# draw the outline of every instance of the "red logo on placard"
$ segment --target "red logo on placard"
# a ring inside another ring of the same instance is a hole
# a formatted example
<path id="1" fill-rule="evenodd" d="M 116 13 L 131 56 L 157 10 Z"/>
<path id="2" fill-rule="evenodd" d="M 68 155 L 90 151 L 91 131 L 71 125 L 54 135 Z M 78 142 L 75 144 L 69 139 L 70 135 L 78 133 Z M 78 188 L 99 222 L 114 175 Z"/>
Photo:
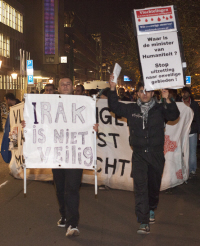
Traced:
<path id="1" fill-rule="evenodd" d="M 165 135 L 164 151 L 164 155 L 168 152 L 174 152 L 177 147 L 177 145 L 176 141 L 171 141 L 169 135 Z"/>
<path id="2" fill-rule="evenodd" d="M 177 179 L 183 179 L 182 170 L 181 169 L 176 172 Z"/>
<path id="3" fill-rule="evenodd" d="M 171 14 L 170 17 L 171 20 L 173 18 Z"/>
<path id="4" fill-rule="evenodd" d="M 138 19 L 139 23 L 141 20 L 142 19 Z"/>
<path id="5" fill-rule="evenodd" d="M 166 20 L 168 20 L 168 17 L 166 17 Z"/>
<path id="6" fill-rule="evenodd" d="M 165 19 L 165 16 L 163 16 L 163 19 Z"/>
<path id="7" fill-rule="evenodd" d="M 145 22 L 148 22 L 147 18 L 146 20 L 145 18 Z"/>
<path id="8" fill-rule="evenodd" d="M 158 17 L 158 19 L 156 20 L 160 21 L 162 20 Z"/>
<path id="9" fill-rule="evenodd" d="M 145 9 L 141 9 L 136 11 L 137 18 L 146 18 L 161 15 L 159 16 L 163 15 L 161 16 L 166 15 L 171 15 L 172 13 L 172 7 L 159 7 L 161 8 L 157 7 L 159 8 Z"/>
<path id="10" fill-rule="evenodd" d="M 151 22 L 152 21 L 155 19 L 151 18 Z"/>

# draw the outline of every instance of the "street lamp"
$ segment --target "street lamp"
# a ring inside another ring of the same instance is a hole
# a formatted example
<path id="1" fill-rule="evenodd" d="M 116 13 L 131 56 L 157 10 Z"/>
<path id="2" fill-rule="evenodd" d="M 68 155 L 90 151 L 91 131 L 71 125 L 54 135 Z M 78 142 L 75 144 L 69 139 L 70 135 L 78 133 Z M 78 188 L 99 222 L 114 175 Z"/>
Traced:
<path id="1" fill-rule="evenodd" d="M 14 80 L 17 80 L 17 73 L 14 72 L 14 70 L 13 68 L 13 73 L 11 75 L 14 83 L 15 82 L 13 85 L 14 85 L 15 92 L 15 96 L 16 98 L 16 81 Z"/>
<path id="2" fill-rule="evenodd" d="M 49 83 L 53 83 L 53 78 L 51 77 L 50 76 Z"/>

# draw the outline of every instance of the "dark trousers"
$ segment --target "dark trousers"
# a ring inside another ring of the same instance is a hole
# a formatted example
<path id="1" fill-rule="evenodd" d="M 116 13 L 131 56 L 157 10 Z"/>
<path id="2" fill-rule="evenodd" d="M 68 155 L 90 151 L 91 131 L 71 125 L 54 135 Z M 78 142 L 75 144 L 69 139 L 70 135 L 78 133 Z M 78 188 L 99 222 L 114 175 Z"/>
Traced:
<path id="1" fill-rule="evenodd" d="M 165 161 L 163 152 L 146 152 L 148 153 L 140 152 L 133 152 L 132 161 L 132 170 L 134 181 L 135 203 L 135 209 L 136 215 L 138 219 L 138 222 L 145 224 L 149 224 L 149 210 L 153 210 L 157 207 L 159 200 L 159 194 L 162 175 Z"/>
<path id="2" fill-rule="evenodd" d="M 66 228 L 70 225 L 74 227 L 78 226 L 79 214 L 79 190 L 81 182 L 82 175 L 83 169 L 52 169 L 55 186 L 56 190 L 56 193 L 59 205 L 59 209 L 61 216 L 66 218 Z"/>

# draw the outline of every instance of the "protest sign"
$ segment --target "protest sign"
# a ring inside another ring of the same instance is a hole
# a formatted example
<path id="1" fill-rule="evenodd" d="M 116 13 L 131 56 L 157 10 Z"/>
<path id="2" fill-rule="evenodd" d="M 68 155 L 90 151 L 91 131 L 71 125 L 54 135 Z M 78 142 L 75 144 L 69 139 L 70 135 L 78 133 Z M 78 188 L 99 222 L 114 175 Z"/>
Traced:
<path id="1" fill-rule="evenodd" d="M 24 103 L 21 103 L 14 106 L 10 107 L 10 116 L 9 114 L 10 120 L 10 131 L 9 135 L 10 141 L 9 148 L 12 154 L 11 160 L 9 166 L 10 170 L 14 171 L 15 172 L 15 176 L 19 178 L 23 178 L 23 174 L 22 169 L 24 164 L 23 149 L 24 138 L 23 133 L 23 129 L 21 125 L 21 121 L 23 120 L 23 117 Z"/>
<path id="2" fill-rule="evenodd" d="M 162 33 L 147 35 L 142 35 L 138 36 L 138 43 L 140 54 L 140 60 L 142 65 L 143 77 L 145 84 L 146 90 L 154 90 L 162 88 L 172 88 L 183 87 L 183 72 L 178 41 L 177 34 L 176 32 L 171 32 L 167 33 Z"/>
<path id="3" fill-rule="evenodd" d="M 106 99 L 99 99 L 97 102 L 97 115 L 99 126 L 97 145 L 97 167 L 98 185 L 105 185 L 116 189 L 129 190 L 133 190 L 133 179 L 131 178 L 132 164 L 131 160 L 132 154 L 132 150 L 129 144 L 128 137 L 129 139 L 129 130 L 125 118 L 119 118 L 110 112 Z M 183 103 L 177 103 L 180 113 L 180 119 L 176 122 L 167 122 L 165 130 L 165 144 L 164 148 L 165 158 L 165 166 L 162 179 L 161 190 L 164 190 L 181 184 L 187 180 L 189 173 L 188 169 L 189 167 L 188 163 L 189 153 L 189 134 L 191 122 L 193 118 L 193 111 Z M 36 180 L 53 180 L 52 174 L 50 169 L 43 169 L 39 168 L 37 169 L 28 169 L 27 179 Z M 84 170 L 82 182 L 92 184 L 94 184 L 94 170 Z M 10 169 L 13 176 L 17 178 L 23 178 L 23 174 L 21 169 L 18 170 L 22 172 L 18 175 L 17 164 L 15 161 Z M 32 124 L 30 128 L 34 128 Z"/>
<path id="4" fill-rule="evenodd" d="M 26 123 L 26 127 L 24 133 L 26 141 L 25 141 L 23 150 L 26 168 L 73 168 L 94 169 L 95 155 L 95 142 L 93 126 L 96 122 L 95 114 L 96 108 L 96 102 L 91 97 L 68 95 L 61 95 L 57 94 L 53 95 L 44 95 L 25 94 L 24 119 Z"/>
<path id="5" fill-rule="evenodd" d="M 167 6 L 163 7 L 157 7 L 141 9 L 134 10 L 135 22 L 137 33 L 137 35 L 141 35 L 149 33 L 169 32 L 173 31 L 177 31 L 175 15 L 173 6 Z"/>
<path id="6" fill-rule="evenodd" d="M 177 28 L 177 16 L 175 15 L 174 6 L 167 6 L 165 7 L 159 7 L 135 10 L 133 12 L 133 17 L 134 27 L 136 31 L 135 35 L 137 36 L 138 45 L 141 67 L 145 88 L 148 91 L 157 89 L 170 88 L 180 88 L 184 86 L 184 80 L 183 63 L 181 54 L 179 41 L 177 33 L 179 31 Z"/>
<path id="7" fill-rule="evenodd" d="M 116 62 L 113 70 L 113 74 L 114 78 L 112 82 L 117 83 L 117 80 L 120 74 L 121 70 L 121 68 L 118 63 L 117 64 Z"/>
<path id="8" fill-rule="evenodd" d="M 106 99 L 100 99 L 97 104 L 98 107 L 99 129 L 97 145 L 97 161 L 98 185 L 105 185 L 115 189 L 133 190 L 133 178 L 131 177 L 132 167 L 132 150 L 129 144 L 129 129 L 127 126 L 126 119 L 117 117 L 112 113 L 110 113 Z M 189 135 L 190 127 L 193 116 L 192 110 L 183 103 L 177 103 L 180 113 L 180 118 L 175 122 L 169 122 L 166 124 L 165 135 L 165 144 L 164 148 L 165 160 L 165 166 L 162 179 L 161 190 L 164 190 L 181 184 L 188 179 L 189 172 L 188 168 L 189 148 Z M 93 171 L 85 170 L 84 169 L 83 182 L 94 184 L 94 178 Z"/>

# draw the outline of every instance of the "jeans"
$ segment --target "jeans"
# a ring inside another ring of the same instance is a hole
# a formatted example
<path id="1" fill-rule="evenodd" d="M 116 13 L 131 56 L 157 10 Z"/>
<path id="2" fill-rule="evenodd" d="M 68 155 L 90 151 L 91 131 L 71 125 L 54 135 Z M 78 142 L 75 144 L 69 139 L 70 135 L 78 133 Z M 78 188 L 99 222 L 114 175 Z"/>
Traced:
<path id="1" fill-rule="evenodd" d="M 197 149 L 197 133 L 193 133 L 195 134 L 189 137 L 189 173 L 194 172 L 196 172 L 197 166 L 197 157 L 196 153 Z"/>
<path id="2" fill-rule="evenodd" d="M 159 195 L 162 175 L 165 161 L 163 152 L 150 152 L 146 153 L 142 152 L 136 153 L 138 152 L 133 152 L 132 161 L 132 170 L 134 181 L 135 203 L 135 210 L 137 218 L 139 223 L 145 224 L 149 224 L 149 214 L 150 210 L 156 209 L 159 201 Z"/>
<path id="3" fill-rule="evenodd" d="M 74 227 L 78 226 L 79 214 L 79 190 L 81 182 L 82 175 L 83 169 L 52 169 L 53 175 L 56 191 L 56 193 L 59 205 L 59 209 L 61 216 L 66 218 L 66 226 L 67 228 L 70 224 L 73 228 Z"/>

